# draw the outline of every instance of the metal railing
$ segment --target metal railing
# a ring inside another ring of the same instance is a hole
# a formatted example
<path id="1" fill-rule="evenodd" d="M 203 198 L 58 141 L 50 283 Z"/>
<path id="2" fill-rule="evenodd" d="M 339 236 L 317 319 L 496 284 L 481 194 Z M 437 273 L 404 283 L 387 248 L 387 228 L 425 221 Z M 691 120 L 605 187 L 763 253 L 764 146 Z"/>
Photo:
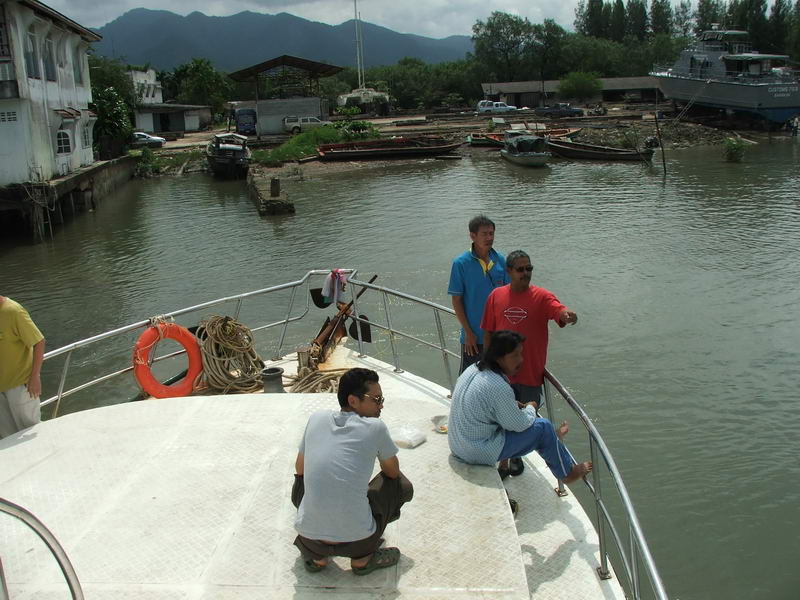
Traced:
<path id="1" fill-rule="evenodd" d="M 722 73 L 705 68 L 692 70 L 688 69 L 677 69 L 671 66 L 663 65 L 655 65 L 650 73 L 659 77 L 700 80 L 711 80 L 717 82 L 753 85 L 794 85 L 798 83 L 799 72 L 792 70 L 787 70 L 777 74 L 770 72 L 765 72 L 761 74 L 752 74 L 730 71 Z"/>
<path id="2" fill-rule="evenodd" d="M 0 513 L 5 513 L 19 520 L 32 530 L 45 544 L 57 562 L 63 574 L 69 588 L 73 600 L 83 600 L 84 597 L 81 586 L 74 568 L 66 553 L 61 545 L 49 529 L 34 515 L 24 508 L 0 497 Z M 5 592 L 6 597 L 9 597 L 4 576 L 0 565 L 0 592 Z"/>
<path id="3" fill-rule="evenodd" d="M 596 570 L 602 579 L 611 577 L 608 561 L 608 542 L 606 538 L 606 528 L 610 531 L 620 556 L 632 597 L 638 600 L 641 596 L 640 564 L 656 598 L 664 600 L 668 597 L 654 562 L 623 480 L 609 449 L 583 409 L 551 372 L 545 370 L 545 404 L 549 416 L 552 406 L 549 397 L 553 388 L 577 416 L 588 433 L 591 459 L 595 466 L 590 479 L 585 482 L 594 499 L 596 527 L 599 541 L 600 564 Z M 449 350 L 441 316 L 455 317 L 454 309 L 403 292 L 355 279 L 357 270 L 342 269 L 348 276 L 352 305 L 351 318 L 359 323 L 384 332 L 390 344 L 394 371 L 403 372 L 400 360 L 399 341 L 404 339 L 434 350 L 441 355 L 444 373 L 449 389 L 453 390 L 455 382 L 449 358 L 459 359 L 460 355 Z M 310 311 L 309 296 L 307 292 L 305 305 L 300 315 L 292 315 L 298 289 L 307 285 L 311 277 L 328 275 L 329 270 L 312 270 L 298 280 L 272 287 L 223 298 L 168 313 L 162 316 L 173 318 L 231 302 L 236 302 L 234 318 L 238 318 L 244 300 L 284 290 L 291 290 L 284 319 L 251 328 L 252 333 L 281 326 L 274 358 L 281 357 L 289 324 L 299 322 Z M 47 353 L 44 360 L 66 355 L 57 395 L 44 401 L 43 405 L 57 403 L 63 398 L 133 370 L 131 366 L 97 378 L 65 391 L 64 386 L 70 364 L 70 357 L 75 350 L 149 326 L 151 320 L 145 320 L 79 341 Z M 431 309 L 436 331 L 436 341 L 432 342 L 396 328 L 393 324 L 390 298 L 413 304 L 415 308 Z M 624 544 L 618 526 L 601 491 L 600 464 L 605 465 L 621 502 L 629 538 L 629 544 Z M 356 288 L 368 290 L 380 296 L 385 322 L 363 318 L 359 310 Z M 357 326 L 355 340 L 360 355 L 365 356 L 361 328 Z M 185 353 L 179 351 L 155 358 L 156 362 Z M 566 493 L 560 481 L 558 492 Z"/>

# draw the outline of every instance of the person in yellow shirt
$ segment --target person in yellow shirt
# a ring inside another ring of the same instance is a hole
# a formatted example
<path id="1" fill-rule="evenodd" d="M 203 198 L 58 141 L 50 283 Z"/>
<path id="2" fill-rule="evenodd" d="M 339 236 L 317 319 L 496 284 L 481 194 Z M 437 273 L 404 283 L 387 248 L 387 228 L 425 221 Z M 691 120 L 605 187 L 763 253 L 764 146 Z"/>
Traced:
<path id="1" fill-rule="evenodd" d="M 45 339 L 24 308 L 12 299 L 0 295 L 0 439 L 23 429 L 33 426 L 40 421 L 41 368 L 44 354 Z"/>

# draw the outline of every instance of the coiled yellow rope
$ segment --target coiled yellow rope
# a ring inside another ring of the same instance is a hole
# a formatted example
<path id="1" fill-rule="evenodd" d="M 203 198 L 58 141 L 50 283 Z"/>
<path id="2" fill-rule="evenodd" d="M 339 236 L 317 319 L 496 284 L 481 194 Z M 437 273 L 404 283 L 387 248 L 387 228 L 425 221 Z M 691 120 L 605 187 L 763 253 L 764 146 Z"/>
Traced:
<path id="1" fill-rule="evenodd" d="M 338 389 L 338 379 L 349 369 L 317 370 L 312 370 L 306 367 L 299 370 L 297 375 L 289 378 L 295 380 L 289 391 L 296 393 L 335 393 Z"/>
<path id="2" fill-rule="evenodd" d="M 223 393 L 236 392 L 255 392 L 261 390 L 263 386 L 260 374 L 265 364 L 255 351 L 252 333 L 247 327 L 230 317 L 212 316 L 200 322 L 197 335 L 202 353 L 204 370 L 200 377 L 200 381 L 212 390 Z"/>

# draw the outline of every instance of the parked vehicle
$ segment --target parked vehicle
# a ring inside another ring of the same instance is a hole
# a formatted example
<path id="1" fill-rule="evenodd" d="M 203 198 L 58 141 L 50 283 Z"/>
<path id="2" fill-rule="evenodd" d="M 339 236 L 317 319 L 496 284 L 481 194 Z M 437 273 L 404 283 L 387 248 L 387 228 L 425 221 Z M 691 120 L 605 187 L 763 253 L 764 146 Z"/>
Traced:
<path id="1" fill-rule="evenodd" d="M 293 134 L 296 134 L 307 131 L 313 128 L 334 124 L 330 121 L 323 121 L 316 117 L 310 116 L 299 117 L 297 116 L 288 116 L 284 118 L 284 130 Z"/>
<path id="2" fill-rule="evenodd" d="M 568 103 L 557 103 L 552 106 L 538 107 L 534 109 L 536 115 L 554 118 L 567 117 L 584 116 L 583 110 L 579 108 L 573 107 Z"/>
<path id="3" fill-rule="evenodd" d="M 477 112 L 482 113 L 500 113 L 516 111 L 517 107 L 513 105 L 507 105 L 506 103 L 486 100 L 478 102 L 477 108 Z"/>
<path id="4" fill-rule="evenodd" d="M 161 148 L 167 140 L 163 137 L 155 136 L 142 132 L 133 132 L 133 138 L 131 145 L 135 147 L 154 147 Z"/>
<path id="5" fill-rule="evenodd" d="M 243 135 L 256 135 L 257 112 L 254 109 L 247 108 L 243 109 L 238 109 L 235 111 L 236 133 Z"/>

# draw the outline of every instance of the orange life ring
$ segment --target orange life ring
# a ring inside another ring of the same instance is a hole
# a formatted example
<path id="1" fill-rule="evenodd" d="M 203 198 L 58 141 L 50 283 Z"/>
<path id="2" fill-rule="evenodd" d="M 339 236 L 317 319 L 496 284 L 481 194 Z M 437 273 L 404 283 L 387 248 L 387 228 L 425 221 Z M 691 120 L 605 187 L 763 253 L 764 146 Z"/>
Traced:
<path id="1" fill-rule="evenodd" d="M 133 366 L 134 374 L 141 388 L 153 397 L 158 398 L 163 398 L 187 396 L 192 392 L 195 379 L 203 370 L 201 351 L 197 340 L 191 332 L 183 327 L 174 323 L 161 322 L 146 329 L 136 342 L 133 357 Z M 162 338 L 169 338 L 181 344 L 185 349 L 189 364 L 186 375 L 173 385 L 165 385 L 161 383 L 153 376 L 149 365 L 150 353 L 156 342 Z"/>

